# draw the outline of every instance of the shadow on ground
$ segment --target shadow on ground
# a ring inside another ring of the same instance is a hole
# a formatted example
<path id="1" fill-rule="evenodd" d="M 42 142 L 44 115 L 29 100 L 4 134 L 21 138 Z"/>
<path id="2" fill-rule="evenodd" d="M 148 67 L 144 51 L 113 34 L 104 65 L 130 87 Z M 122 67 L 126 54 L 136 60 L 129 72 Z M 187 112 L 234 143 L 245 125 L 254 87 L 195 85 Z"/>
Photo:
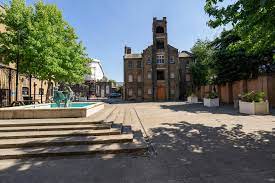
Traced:
<path id="1" fill-rule="evenodd" d="M 247 134 L 242 131 L 242 125 L 237 125 L 229 130 L 225 125 L 218 127 L 211 127 L 200 124 L 192 124 L 185 122 L 170 124 L 165 124 L 161 127 L 150 129 L 153 133 L 151 141 L 157 154 L 145 156 L 121 155 L 113 156 L 109 155 L 103 156 L 89 156 L 61 159 L 52 158 L 42 159 L 32 159 L 8 161 L 0 161 L 0 182 L 8 183 L 13 182 L 27 183 L 34 182 L 64 182 L 68 183 L 72 182 L 121 183 L 133 183 L 137 182 L 154 183 L 180 182 L 185 183 L 271 183 L 275 182 L 275 173 L 274 158 L 275 148 L 274 133 L 266 131 L 258 131 L 254 133 Z"/>

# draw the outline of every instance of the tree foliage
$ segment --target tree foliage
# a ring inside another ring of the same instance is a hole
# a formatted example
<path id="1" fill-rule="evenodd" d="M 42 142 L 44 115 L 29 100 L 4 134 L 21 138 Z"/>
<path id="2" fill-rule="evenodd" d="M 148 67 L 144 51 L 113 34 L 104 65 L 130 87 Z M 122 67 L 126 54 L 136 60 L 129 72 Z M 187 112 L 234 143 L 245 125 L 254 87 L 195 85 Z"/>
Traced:
<path id="1" fill-rule="evenodd" d="M 1 22 L 6 26 L 8 31 L 0 34 L 1 47 L 1 51 L 6 57 L 8 62 L 15 62 L 19 52 L 19 69 L 21 73 L 27 73 L 43 80 L 73 83 L 82 81 L 84 74 L 89 72 L 86 64 L 90 62 L 85 53 L 83 45 L 78 40 L 73 28 L 63 19 L 61 11 L 54 5 L 49 4 L 45 4 L 41 1 L 36 2 L 33 6 L 26 6 L 25 0 L 12 0 L 10 5 L 5 8 L 6 12 L 1 15 Z"/>
<path id="2" fill-rule="evenodd" d="M 251 55 L 263 55 L 270 54 L 274 53 L 275 45 L 275 0 L 237 0 L 233 3 L 226 6 L 221 6 L 227 1 L 223 0 L 206 0 L 205 11 L 209 14 L 212 19 L 208 23 L 209 26 L 213 28 L 220 27 L 218 26 L 232 25 L 234 30 L 240 38 L 239 40 L 231 44 L 230 45 L 230 49 L 244 49 L 247 54 Z"/>
<path id="3" fill-rule="evenodd" d="M 213 51 L 210 45 L 210 42 L 208 41 L 198 40 L 194 45 L 191 50 L 191 51 L 193 54 L 194 58 L 194 62 L 192 63 L 191 64 L 190 68 L 193 80 L 193 84 L 196 86 L 199 86 L 204 85 L 213 81 L 213 78 L 214 74 L 212 69 L 211 68 L 212 63 L 213 59 L 212 60 Z"/>
<path id="4" fill-rule="evenodd" d="M 217 82 L 220 83 L 230 82 L 242 79 L 246 79 L 250 78 L 255 77 L 259 74 L 259 66 L 263 64 L 264 61 L 256 55 L 250 55 L 248 56 L 245 52 L 245 50 L 241 48 L 232 50 L 228 47 L 232 44 L 239 41 L 240 37 L 236 35 L 234 31 L 223 31 L 220 36 L 211 42 L 211 46 L 214 51 L 212 59 L 213 65 L 212 69 L 214 69 L 217 77 Z"/>
<path id="5" fill-rule="evenodd" d="M 0 33 L 0 53 L 4 58 L 4 63 L 12 63 L 19 59 L 19 63 L 21 63 L 23 59 L 26 60 L 25 56 L 26 56 L 25 52 L 27 45 L 29 35 L 30 31 L 29 28 L 29 24 L 31 23 L 33 11 L 32 7 L 27 7 L 24 1 L 20 0 L 13 0 L 10 6 L 5 6 L 5 11 L 1 13 L 0 18 L 0 23 L 5 25 L 6 31 Z M 30 73 L 29 65 L 19 64 L 18 66 L 21 72 L 24 68 L 24 73 Z"/>

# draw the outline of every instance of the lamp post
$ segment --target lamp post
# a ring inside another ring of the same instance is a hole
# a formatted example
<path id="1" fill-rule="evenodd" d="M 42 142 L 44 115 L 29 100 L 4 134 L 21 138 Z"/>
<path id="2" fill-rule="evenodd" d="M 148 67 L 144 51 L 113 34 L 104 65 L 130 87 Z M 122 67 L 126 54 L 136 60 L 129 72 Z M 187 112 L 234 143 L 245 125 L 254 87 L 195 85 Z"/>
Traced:
<path id="1" fill-rule="evenodd" d="M 43 87 L 43 79 L 41 82 L 41 86 L 40 93 L 41 105 L 43 102 L 43 96 L 44 92 Z"/>
<path id="2" fill-rule="evenodd" d="M 37 85 L 34 81 L 34 102 L 36 98 L 36 87 Z"/>
<path id="3" fill-rule="evenodd" d="M 18 41 L 18 45 L 17 50 L 18 48 L 16 58 L 16 101 L 18 101 L 18 87 L 19 73 L 19 66 L 20 52 L 19 48 L 20 44 L 20 31 L 19 29 L 17 35 Z"/>

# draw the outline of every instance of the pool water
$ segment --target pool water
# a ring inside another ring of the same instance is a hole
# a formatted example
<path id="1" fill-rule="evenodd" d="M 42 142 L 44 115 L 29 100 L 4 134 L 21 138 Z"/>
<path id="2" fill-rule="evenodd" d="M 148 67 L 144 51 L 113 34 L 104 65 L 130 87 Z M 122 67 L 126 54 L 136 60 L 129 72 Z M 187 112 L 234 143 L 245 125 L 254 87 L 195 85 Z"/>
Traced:
<path id="1" fill-rule="evenodd" d="M 86 103 L 70 103 L 72 104 L 68 107 L 71 108 L 80 108 L 89 106 L 94 104 L 95 103 L 90 103 L 84 102 Z M 53 104 L 55 103 L 51 104 L 50 103 L 50 108 L 58 108 L 57 104 Z M 64 107 L 64 104 L 61 104 L 61 108 Z"/>
<path id="2" fill-rule="evenodd" d="M 31 108 L 44 109 L 55 108 L 59 109 L 57 108 L 64 108 L 64 103 L 61 104 L 61 107 L 58 107 L 57 104 L 53 103 L 49 104 L 43 104 L 22 106 L 20 108 L 30 109 Z M 96 103 L 82 102 L 84 103 L 78 102 L 76 103 L 70 103 L 72 104 L 68 107 L 66 108 L 84 108 L 88 106 L 94 105 Z"/>

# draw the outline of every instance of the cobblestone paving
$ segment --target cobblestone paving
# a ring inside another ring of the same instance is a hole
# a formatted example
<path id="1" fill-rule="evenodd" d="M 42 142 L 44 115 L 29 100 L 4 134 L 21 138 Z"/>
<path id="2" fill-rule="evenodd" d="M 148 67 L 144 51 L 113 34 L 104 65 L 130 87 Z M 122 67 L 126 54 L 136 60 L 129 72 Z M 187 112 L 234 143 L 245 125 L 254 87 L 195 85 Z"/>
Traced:
<path id="1" fill-rule="evenodd" d="M 133 125 L 134 130 L 143 130 L 136 115 L 135 110 L 139 116 L 145 131 L 144 134 L 148 135 L 151 143 L 155 150 L 150 153 L 143 156 L 123 155 L 109 155 L 77 157 L 63 159 L 59 158 L 14 160 L 6 160 L 0 161 L 0 182 L 5 183 L 18 182 L 22 183 L 39 182 L 39 183 L 50 182 L 71 183 L 69 182 L 120 183 L 135 183 L 139 182 L 150 183 L 270 183 L 275 182 L 275 139 L 273 131 L 275 128 L 275 115 L 273 110 L 271 115 L 263 116 L 252 116 L 242 115 L 230 106 L 223 106 L 219 108 L 206 108 L 199 104 L 187 104 L 180 102 L 166 102 L 164 103 L 146 103 L 116 104 L 126 115 L 124 123 Z"/>

